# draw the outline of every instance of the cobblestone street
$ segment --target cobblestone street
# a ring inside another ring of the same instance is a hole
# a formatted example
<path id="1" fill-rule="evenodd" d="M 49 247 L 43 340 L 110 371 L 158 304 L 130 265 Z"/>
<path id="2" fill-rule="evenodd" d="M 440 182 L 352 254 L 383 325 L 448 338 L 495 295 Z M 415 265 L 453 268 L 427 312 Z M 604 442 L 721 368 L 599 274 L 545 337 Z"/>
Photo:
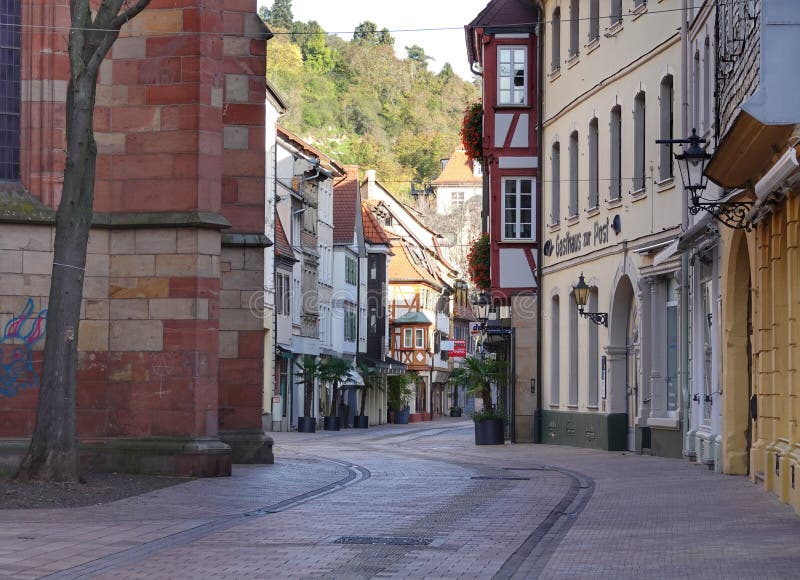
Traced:
<path id="1" fill-rule="evenodd" d="M 312 434 L 276 433 L 275 466 L 235 466 L 233 478 L 197 480 L 102 506 L 56 510 L 0 510 L 0 577 L 21 578 L 286 578 L 290 577 L 361 578 L 532 578 L 591 577 L 622 578 L 795 578 L 800 567 L 800 521 L 791 510 L 741 477 L 723 477 L 683 461 L 549 446 L 474 447 L 471 422 L 444 418 L 431 423 Z"/>

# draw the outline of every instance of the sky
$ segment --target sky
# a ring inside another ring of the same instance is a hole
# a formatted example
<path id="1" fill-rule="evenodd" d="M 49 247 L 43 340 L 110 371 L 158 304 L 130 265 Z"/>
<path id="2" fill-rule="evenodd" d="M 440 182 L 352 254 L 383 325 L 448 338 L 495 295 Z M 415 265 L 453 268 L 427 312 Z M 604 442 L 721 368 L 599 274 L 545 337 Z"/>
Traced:
<path id="1" fill-rule="evenodd" d="M 399 58 L 406 58 L 405 47 L 416 44 L 422 47 L 427 55 L 433 58 L 429 63 L 429 70 L 439 72 L 445 63 L 449 62 L 456 73 L 468 80 L 473 79 L 467 60 L 463 26 L 471 21 L 488 4 L 489 0 L 402 0 L 397 2 L 384 0 L 292 0 L 292 11 L 295 20 L 304 22 L 315 19 L 327 32 L 350 32 L 340 36 L 349 39 L 357 25 L 366 20 L 374 22 L 379 29 L 388 28 L 395 39 L 395 48 Z M 414 32 L 399 32 L 399 30 L 419 29 L 448 28 L 448 30 L 430 30 Z M 272 6 L 272 0 L 259 0 L 259 5 Z"/>

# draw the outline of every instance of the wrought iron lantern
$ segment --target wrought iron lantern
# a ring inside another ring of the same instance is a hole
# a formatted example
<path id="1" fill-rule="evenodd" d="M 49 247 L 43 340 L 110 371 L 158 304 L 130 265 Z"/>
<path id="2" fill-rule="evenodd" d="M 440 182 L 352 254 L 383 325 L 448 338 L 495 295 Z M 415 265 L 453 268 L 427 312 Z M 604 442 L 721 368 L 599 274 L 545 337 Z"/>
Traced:
<path id="1" fill-rule="evenodd" d="M 491 302 L 491 300 L 487 292 L 481 291 L 476 300 L 473 301 L 474 308 L 476 317 L 482 328 L 485 328 L 487 322 L 489 317 L 489 313 Z"/>
<path id="2" fill-rule="evenodd" d="M 581 316 L 586 318 L 598 325 L 608 326 L 608 313 L 596 312 L 589 312 L 585 311 L 589 299 L 590 289 L 584 278 L 583 273 L 581 273 L 578 282 L 573 285 L 573 291 L 578 311 Z"/>

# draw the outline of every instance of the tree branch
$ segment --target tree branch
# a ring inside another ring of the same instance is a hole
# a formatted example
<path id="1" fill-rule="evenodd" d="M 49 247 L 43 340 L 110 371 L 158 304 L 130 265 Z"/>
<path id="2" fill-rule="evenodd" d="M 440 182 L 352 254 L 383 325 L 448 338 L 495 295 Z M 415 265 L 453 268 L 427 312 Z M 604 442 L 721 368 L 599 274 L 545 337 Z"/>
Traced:
<path id="1" fill-rule="evenodd" d="M 151 0 L 137 0 L 135 4 L 116 17 L 112 22 L 110 27 L 117 30 L 147 7 Z"/>
<path id="2" fill-rule="evenodd" d="M 121 13 L 119 11 L 123 3 L 123 0 L 103 0 L 94 24 L 103 35 L 97 47 L 87 63 L 87 67 L 93 72 L 97 71 L 108 52 L 118 37 L 121 27 L 127 23 L 147 7 L 151 0 L 137 0 L 134 5 L 129 7 Z M 126 4 L 128 0 L 124 0 Z"/>

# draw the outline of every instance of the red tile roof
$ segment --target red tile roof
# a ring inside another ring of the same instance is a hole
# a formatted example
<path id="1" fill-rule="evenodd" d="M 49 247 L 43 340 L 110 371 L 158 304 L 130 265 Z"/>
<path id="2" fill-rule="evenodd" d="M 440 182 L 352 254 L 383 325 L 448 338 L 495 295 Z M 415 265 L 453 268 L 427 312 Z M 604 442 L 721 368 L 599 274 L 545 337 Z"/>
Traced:
<path id="1" fill-rule="evenodd" d="M 287 237 L 279 216 L 276 211 L 275 220 L 275 238 L 274 245 L 275 255 L 287 259 L 296 260 L 295 256 Z"/>
<path id="2" fill-rule="evenodd" d="M 344 166 L 305 141 L 295 134 L 278 125 L 277 130 L 278 137 L 287 141 L 307 155 L 318 158 L 322 167 L 332 171 L 337 175 L 344 175 Z"/>
<path id="3" fill-rule="evenodd" d="M 482 183 L 482 177 L 474 175 L 473 170 L 473 163 L 467 156 L 465 150 L 456 150 L 448 161 L 443 171 L 432 183 L 433 185 L 466 184 L 478 186 Z"/>
<path id="4" fill-rule="evenodd" d="M 406 282 L 418 282 L 425 283 L 439 289 L 443 287 L 436 278 L 427 268 L 420 264 L 415 263 L 415 260 L 410 256 L 407 244 L 399 240 L 395 240 L 392 244 L 392 248 L 394 255 L 389 263 L 389 279 L 390 283 Z"/>
<path id="5" fill-rule="evenodd" d="M 384 229 L 376 217 L 370 209 L 368 202 L 362 202 L 362 221 L 364 229 L 364 237 L 367 242 L 374 245 L 386 245 L 390 247 L 391 243 Z"/>
<path id="6" fill-rule="evenodd" d="M 353 244 L 356 222 L 356 212 L 360 209 L 359 198 L 358 166 L 344 166 L 346 175 L 334 184 L 333 208 L 333 223 L 334 227 L 333 238 L 333 244 Z"/>

